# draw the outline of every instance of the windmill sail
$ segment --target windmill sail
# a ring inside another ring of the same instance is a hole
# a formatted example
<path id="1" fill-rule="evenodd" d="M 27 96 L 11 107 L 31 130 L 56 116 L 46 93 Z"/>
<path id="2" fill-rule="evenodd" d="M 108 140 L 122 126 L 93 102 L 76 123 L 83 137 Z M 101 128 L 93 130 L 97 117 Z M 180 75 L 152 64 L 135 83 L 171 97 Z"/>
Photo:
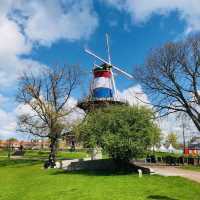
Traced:
<path id="1" fill-rule="evenodd" d="M 96 55 L 97 54 L 92 53 L 89 49 L 85 49 L 85 52 L 96 58 L 106 64 L 109 65 L 114 69 L 120 73 L 125 75 L 129 78 L 133 78 L 134 77 L 130 74 L 121 69 L 116 66 L 111 64 L 105 60 Z"/>

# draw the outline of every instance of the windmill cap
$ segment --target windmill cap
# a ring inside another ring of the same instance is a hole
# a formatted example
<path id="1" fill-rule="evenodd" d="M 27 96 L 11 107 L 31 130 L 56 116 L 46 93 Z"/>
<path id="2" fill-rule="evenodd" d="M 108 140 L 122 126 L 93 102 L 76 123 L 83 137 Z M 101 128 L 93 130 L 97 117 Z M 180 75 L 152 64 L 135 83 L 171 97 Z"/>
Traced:
<path id="1" fill-rule="evenodd" d="M 104 64 L 101 64 L 101 67 L 106 69 L 110 69 L 112 66 L 106 63 L 102 63 Z"/>

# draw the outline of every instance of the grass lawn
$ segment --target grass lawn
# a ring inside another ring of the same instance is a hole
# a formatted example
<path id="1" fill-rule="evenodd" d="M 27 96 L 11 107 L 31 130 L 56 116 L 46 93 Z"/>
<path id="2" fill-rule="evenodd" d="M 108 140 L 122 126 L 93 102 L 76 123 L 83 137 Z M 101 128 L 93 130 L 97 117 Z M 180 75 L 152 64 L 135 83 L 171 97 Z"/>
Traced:
<path id="1" fill-rule="evenodd" d="M 141 178 L 134 174 L 122 175 L 89 172 L 69 173 L 54 169 L 48 170 L 43 170 L 41 161 L 21 160 L 12 161 L 7 161 L 1 157 L 0 164 L 0 200 L 103 200 L 178 200 L 200 200 L 200 184 L 177 177 L 172 177 L 150 176 L 146 175 Z"/>
<path id="2" fill-rule="evenodd" d="M 0 157 L 6 157 L 8 154 L 8 152 L 4 150 L 1 150 L 0 148 Z"/>
<path id="3" fill-rule="evenodd" d="M 42 150 L 44 151 L 34 150 L 26 150 L 25 153 L 26 154 L 22 157 L 25 159 L 48 159 L 49 151 L 46 151 Z M 58 159 L 67 159 L 82 158 L 87 157 L 87 153 L 83 151 L 81 152 L 75 152 L 63 151 L 59 151 L 57 155 Z M 0 150 L 0 157 L 5 157 L 3 158 L 7 157 L 8 153 L 8 152 L 4 150 Z M 12 151 L 11 155 L 13 153 Z"/>
<path id="4" fill-rule="evenodd" d="M 57 156 L 59 159 L 63 159 L 68 158 L 66 159 L 82 158 L 86 157 L 88 155 L 84 152 L 75 152 L 63 151 L 59 151 L 57 155 Z M 31 150 L 27 150 L 25 154 L 25 158 L 48 158 L 49 152 L 50 151 L 43 151 Z"/>

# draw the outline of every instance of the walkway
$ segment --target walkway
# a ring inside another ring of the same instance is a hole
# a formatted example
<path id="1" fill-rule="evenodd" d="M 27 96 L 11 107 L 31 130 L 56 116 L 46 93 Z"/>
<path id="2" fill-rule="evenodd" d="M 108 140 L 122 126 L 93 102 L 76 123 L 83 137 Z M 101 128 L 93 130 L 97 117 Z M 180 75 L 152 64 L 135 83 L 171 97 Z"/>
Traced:
<path id="1" fill-rule="evenodd" d="M 146 167 L 150 168 L 157 174 L 164 176 L 178 176 L 186 178 L 200 183 L 200 172 L 197 172 L 195 171 L 182 169 L 178 167 L 170 166 L 157 166 L 153 165 L 149 166 L 148 165 L 144 165 L 144 167 Z"/>

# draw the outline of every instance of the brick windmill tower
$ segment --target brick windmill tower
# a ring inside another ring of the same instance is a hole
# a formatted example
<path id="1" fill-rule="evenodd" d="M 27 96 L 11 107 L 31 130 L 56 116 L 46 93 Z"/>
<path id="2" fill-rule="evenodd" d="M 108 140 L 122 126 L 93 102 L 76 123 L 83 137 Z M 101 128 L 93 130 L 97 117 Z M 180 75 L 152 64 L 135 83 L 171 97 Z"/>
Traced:
<path id="1" fill-rule="evenodd" d="M 93 71 L 93 79 L 90 85 L 91 85 L 90 89 L 90 93 L 88 97 L 82 101 L 78 102 L 78 107 L 88 112 L 96 108 L 97 108 L 110 105 L 121 105 L 126 103 L 122 101 L 119 101 L 117 97 L 117 93 L 113 71 L 126 76 L 127 77 L 132 79 L 134 77 L 111 63 L 111 59 L 108 34 L 106 34 L 106 46 L 108 58 L 107 57 L 108 61 L 98 56 L 88 49 L 84 49 L 86 50 L 84 51 L 102 63 L 100 65 L 94 64 Z"/>

